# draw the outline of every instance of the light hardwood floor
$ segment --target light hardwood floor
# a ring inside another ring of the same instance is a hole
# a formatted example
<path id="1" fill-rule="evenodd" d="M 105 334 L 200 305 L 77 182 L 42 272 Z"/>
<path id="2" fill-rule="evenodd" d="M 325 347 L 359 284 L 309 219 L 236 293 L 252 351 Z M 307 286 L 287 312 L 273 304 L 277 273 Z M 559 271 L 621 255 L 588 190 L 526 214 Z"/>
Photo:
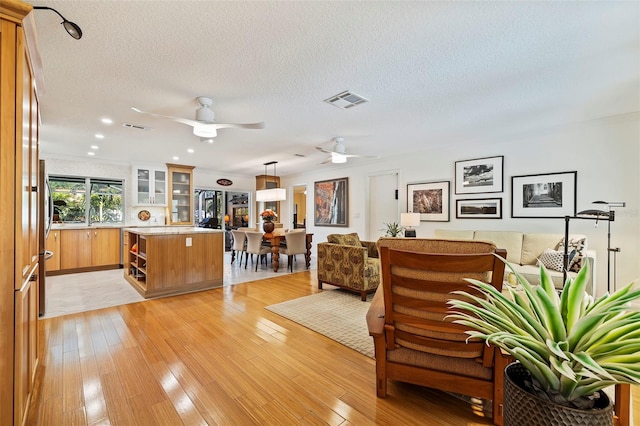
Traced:
<path id="1" fill-rule="evenodd" d="M 265 306 L 318 292 L 314 271 L 295 274 L 180 296 L 154 300 L 41 320 L 42 366 L 37 378 L 38 386 L 27 421 L 29 425 L 95 424 L 128 425 L 287 425 L 291 424 L 336 425 L 486 425 L 491 423 L 479 410 L 445 393 L 407 384 L 390 382 L 388 399 L 377 399 L 375 389 L 374 360 L 266 310 Z M 639 418 L 640 400 L 635 399 L 635 419 Z"/>

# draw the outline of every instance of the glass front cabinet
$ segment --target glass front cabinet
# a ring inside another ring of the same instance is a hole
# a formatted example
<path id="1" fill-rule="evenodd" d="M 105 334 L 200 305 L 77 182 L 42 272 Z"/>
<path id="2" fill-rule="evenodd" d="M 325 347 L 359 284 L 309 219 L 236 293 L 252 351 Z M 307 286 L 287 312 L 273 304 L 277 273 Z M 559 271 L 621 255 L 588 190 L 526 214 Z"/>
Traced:
<path id="1" fill-rule="evenodd" d="M 167 163 L 169 178 L 170 210 L 168 217 L 170 225 L 188 225 L 193 224 L 193 213 L 194 209 L 193 200 L 193 166 L 188 166 L 172 164 Z"/>
<path id="2" fill-rule="evenodd" d="M 141 166 L 134 166 L 133 171 L 134 191 L 133 195 L 134 205 L 139 206 L 167 206 L 167 170 L 163 168 L 157 168 Z"/>

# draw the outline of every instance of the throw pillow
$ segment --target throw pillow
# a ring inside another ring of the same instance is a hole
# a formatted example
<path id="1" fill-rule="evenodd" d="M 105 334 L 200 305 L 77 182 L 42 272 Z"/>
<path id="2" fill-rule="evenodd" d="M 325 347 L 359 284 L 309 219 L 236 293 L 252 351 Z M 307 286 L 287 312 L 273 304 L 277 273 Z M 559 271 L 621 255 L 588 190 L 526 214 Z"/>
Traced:
<path id="1" fill-rule="evenodd" d="M 562 272 L 564 267 L 564 251 L 558 251 L 551 249 L 545 249 L 543 253 L 540 255 L 539 260 L 547 269 Z M 572 260 L 575 255 L 575 249 L 568 254 L 568 265 L 571 265 Z"/>
<path id="2" fill-rule="evenodd" d="M 586 250 L 586 237 L 577 238 L 573 238 L 569 237 L 568 247 L 569 253 L 575 250 L 575 254 L 572 260 L 569 264 L 568 270 L 574 272 L 578 272 L 582 267 L 584 262 Z M 559 244 L 558 249 L 559 252 L 564 253 L 564 237 Z"/>
<path id="3" fill-rule="evenodd" d="M 327 237 L 327 241 L 330 243 L 339 244 L 343 245 L 358 246 L 358 247 L 362 245 L 360 241 L 357 233 L 353 233 L 349 234 L 329 234 Z"/>

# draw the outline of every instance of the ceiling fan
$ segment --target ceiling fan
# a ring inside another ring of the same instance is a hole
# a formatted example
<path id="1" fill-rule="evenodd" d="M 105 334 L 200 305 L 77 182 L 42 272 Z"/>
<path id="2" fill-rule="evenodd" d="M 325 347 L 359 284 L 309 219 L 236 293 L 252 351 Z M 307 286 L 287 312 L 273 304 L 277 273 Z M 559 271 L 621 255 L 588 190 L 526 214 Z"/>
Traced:
<path id="1" fill-rule="evenodd" d="M 325 164 L 329 162 L 336 163 L 346 163 L 348 158 L 352 157 L 369 158 L 379 158 L 379 155 L 366 155 L 346 154 L 346 148 L 343 137 L 337 137 L 333 139 L 334 144 L 333 149 L 329 150 L 319 146 L 316 147 L 319 151 L 330 154 L 330 158 L 319 164 Z"/>
<path id="2" fill-rule="evenodd" d="M 215 123 L 215 112 L 210 108 L 213 102 L 212 99 L 205 97 L 198 97 L 196 100 L 200 106 L 195 113 L 195 120 L 177 117 L 167 116 L 144 111 L 136 107 L 132 107 L 133 110 L 139 113 L 145 114 L 160 118 L 164 118 L 188 125 L 193 127 L 193 133 L 197 136 L 201 137 L 201 140 L 213 143 L 213 138 L 217 136 L 217 129 L 226 128 L 261 129 L 265 127 L 265 122 L 240 124 L 224 123 Z"/>

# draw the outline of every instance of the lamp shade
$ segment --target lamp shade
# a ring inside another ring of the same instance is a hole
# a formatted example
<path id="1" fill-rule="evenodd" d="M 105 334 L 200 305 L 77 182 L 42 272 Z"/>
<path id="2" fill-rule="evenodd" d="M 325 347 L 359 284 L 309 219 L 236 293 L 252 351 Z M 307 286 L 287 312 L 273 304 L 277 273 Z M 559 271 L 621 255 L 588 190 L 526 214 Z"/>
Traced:
<path id="1" fill-rule="evenodd" d="M 401 213 L 400 225 L 402 226 L 415 227 L 420 225 L 420 214 L 418 213 Z"/>
<path id="2" fill-rule="evenodd" d="M 286 200 L 286 190 L 283 188 L 271 188 L 273 189 L 256 190 L 256 201 L 260 202 L 281 201 Z"/>

